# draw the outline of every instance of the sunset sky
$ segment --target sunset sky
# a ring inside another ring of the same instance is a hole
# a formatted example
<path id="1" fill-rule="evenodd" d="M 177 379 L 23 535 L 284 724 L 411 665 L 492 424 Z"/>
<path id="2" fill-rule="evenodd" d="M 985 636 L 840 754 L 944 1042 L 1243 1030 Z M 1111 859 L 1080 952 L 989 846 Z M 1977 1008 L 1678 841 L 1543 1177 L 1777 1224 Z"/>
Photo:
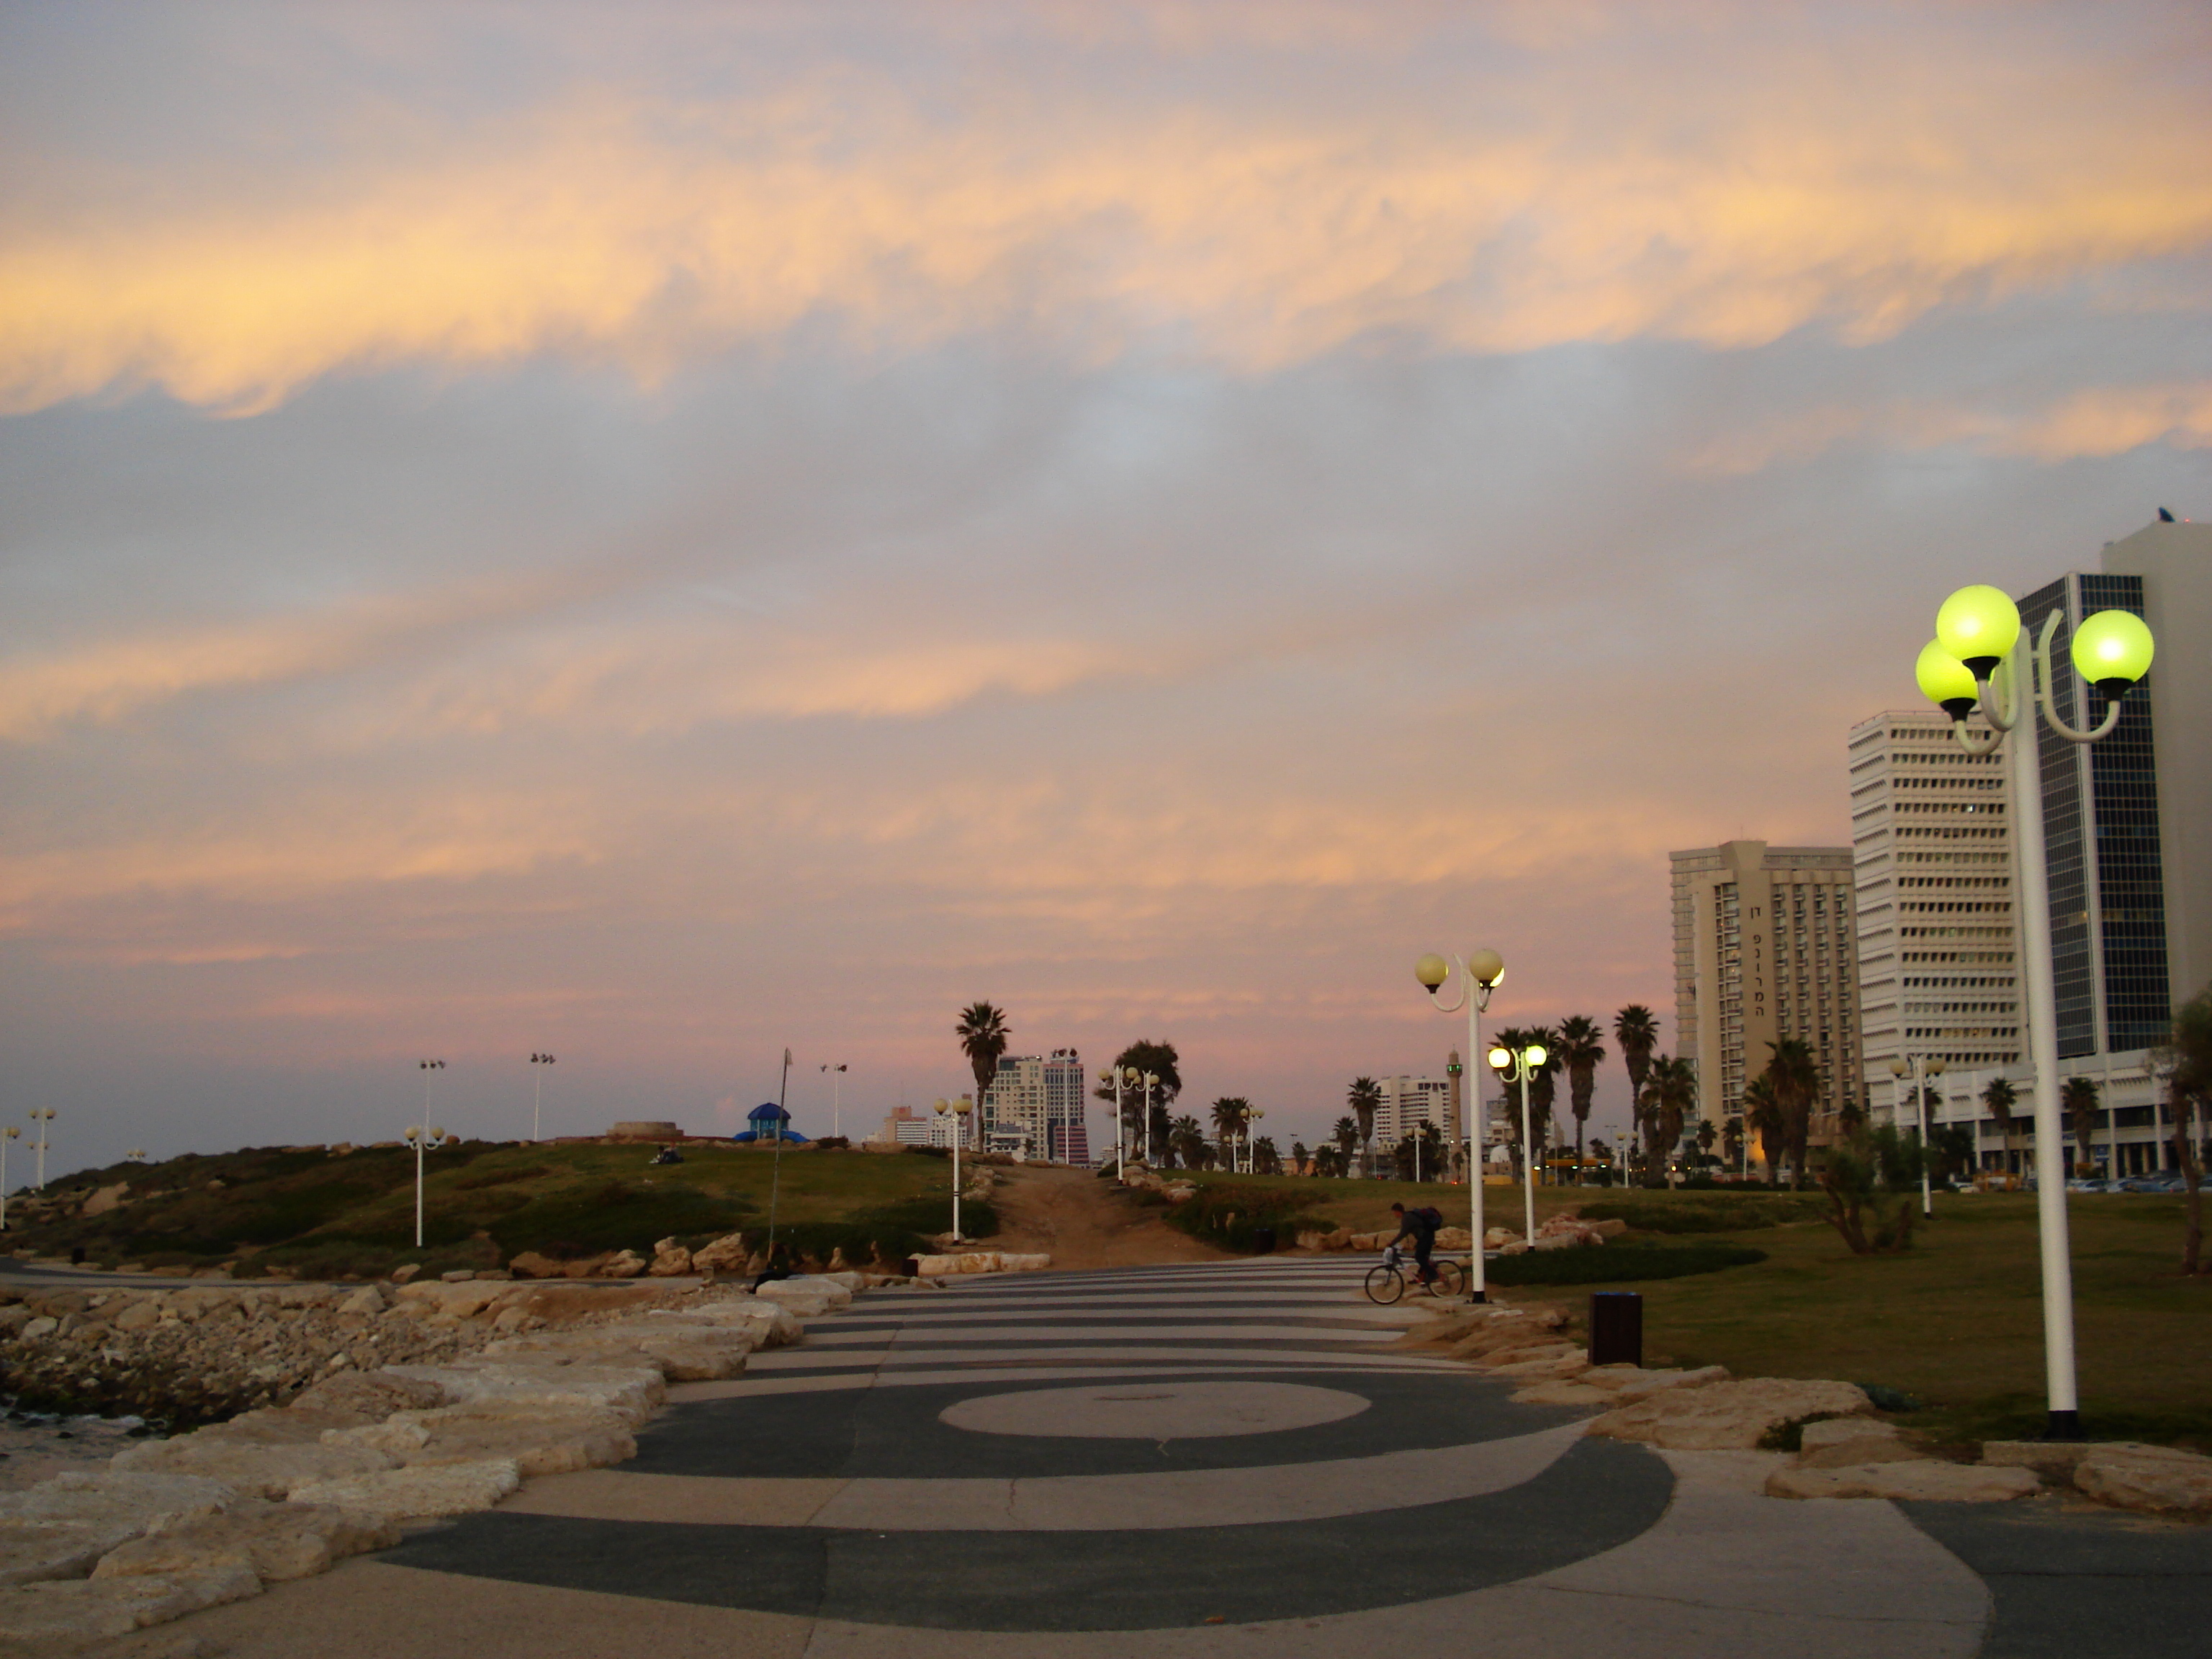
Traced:
<path id="1" fill-rule="evenodd" d="M 1732 837 L 1845 842 L 1845 728 L 1914 698 L 1911 663 L 1952 586 L 2041 582 L 2155 516 L 2212 516 L 2212 13 L 2201 4 L 848 4 L 0 5 L 0 1116 L 54 1105 L 55 1169 L 196 1147 L 392 1137 L 420 1109 L 418 1058 L 445 1058 L 435 1118 L 471 1135 L 527 1133 L 532 1049 L 552 1050 L 549 1129 L 651 1116 L 725 1131 L 775 1088 L 788 1043 L 799 1128 L 829 1129 L 823 1062 L 848 1062 L 846 1129 L 967 1085 L 951 1022 L 977 997 L 1007 1007 L 1021 1052 L 1174 1041 L 1193 1105 L 1245 1094 L 1283 1144 L 1325 1131 L 1354 1074 L 1433 1071 L 1464 1027 L 1429 1013 L 1410 969 L 1422 950 L 1494 945 L 1510 963 L 1496 1014 L 1522 1023 L 1648 1002 L 1673 1040 L 1666 852 Z M 1595 1124 L 1615 1131 L 1627 1090 L 1609 1058 Z"/>

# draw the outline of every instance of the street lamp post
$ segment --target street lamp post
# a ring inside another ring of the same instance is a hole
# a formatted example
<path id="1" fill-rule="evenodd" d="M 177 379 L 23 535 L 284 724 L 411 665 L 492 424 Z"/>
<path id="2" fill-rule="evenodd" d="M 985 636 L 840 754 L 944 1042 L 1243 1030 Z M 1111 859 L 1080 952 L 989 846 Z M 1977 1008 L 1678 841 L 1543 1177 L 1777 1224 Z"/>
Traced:
<path id="1" fill-rule="evenodd" d="M 411 1126 L 404 1131 L 404 1138 L 416 1152 L 416 1189 L 415 1246 L 418 1250 L 424 1246 L 424 1217 L 425 1155 L 428 1145 L 442 1140 L 446 1133 L 442 1128 L 430 1127 L 427 1122 L 423 1125 Z"/>
<path id="2" fill-rule="evenodd" d="M 964 1242 L 962 1231 L 960 1208 L 962 1185 L 960 1170 L 961 1144 L 966 1134 L 965 1121 L 974 1109 L 974 1102 L 969 1096 L 963 1095 L 957 1101 L 950 1102 L 941 1097 L 935 1102 L 934 1111 L 940 1115 L 951 1115 L 954 1120 L 952 1126 L 952 1237 L 956 1243 Z"/>
<path id="3" fill-rule="evenodd" d="M 555 1057 L 549 1054 L 533 1053 L 530 1057 L 530 1062 L 533 1068 L 533 1123 L 532 1143 L 537 1144 L 541 1139 L 542 1084 L 544 1073 L 541 1068 L 555 1064 Z"/>
<path id="4" fill-rule="evenodd" d="M 6 1171 L 6 1153 L 9 1143 L 19 1139 L 21 1132 L 16 1126 L 6 1126 L 4 1133 L 0 1133 L 0 1232 L 7 1229 L 6 1204 L 8 1191 Z"/>
<path id="5" fill-rule="evenodd" d="M 1946 1063 L 1941 1056 L 1924 1056 L 1917 1053 L 1907 1058 L 1902 1055 L 1893 1056 L 1890 1062 L 1890 1071 L 1899 1082 L 1909 1073 L 1912 1078 L 1921 1152 L 1923 1219 L 1932 1219 L 1932 1189 L 1929 1167 L 1929 1127 L 1926 1103 L 1926 1077 L 1942 1075 Z"/>
<path id="6" fill-rule="evenodd" d="M 1468 1067 L 1464 1074 L 1470 1083 L 1467 1123 L 1468 1135 L 1468 1167 L 1471 1239 L 1469 1299 L 1476 1304 L 1486 1301 L 1483 1168 L 1484 1111 L 1472 1068 L 1473 1057 L 1480 1052 L 1480 1019 L 1496 986 L 1502 981 L 1504 968 L 1501 957 L 1490 950 L 1478 950 L 1450 960 L 1432 952 L 1419 958 L 1415 968 L 1417 980 L 1427 990 L 1437 1012 L 1450 1015 L 1464 1006 L 1468 1015 Z M 1447 1004 L 1434 1000 L 1455 962 L 1461 971 L 1460 1000 Z"/>
<path id="7" fill-rule="evenodd" d="M 1142 1074 L 1144 1091 L 1144 1161 L 1148 1170 L 1152 1167 L 1152 1125 L 1151 1109 L 1153 1091 L 1161 1080 L 1156 1073 L 1147 1072 Z"/>
<path id="8" fill-rule="evenodd" d="M 1535 1237 L 1533 1193 L 1534 1182 L 1534 1153 L 1529 1090 L 1531 1079 L 1544 1066 L 1548 1052 L 1542 1044 L 1533 1043 L 1516 1052 L 1500 1046 L 1488 1051 L 1487 1061 L 1504 1083 L 1518 1083 L 1521 1098 L 1524 1188 L 1525 1238 L 1533 1248 Z"/>
<path id="9" fill-rule="evenodd" d="M 1265 1117 L 1264 1109 L 1249 1108 L 1241 1115 L 1244 1144 L 1244 1173 L 1255 1173 L 1251 1126 L 1254 1120 Z"/>
<path id="10" fill-rule="evenodd" d="M 33 1144 L 37 1156 L 35 1185 L 38 1191 L 43 1193 L 45 1188 L 44 1168 L 49 1141 L 49 1127 L 57 1115 L 55 1109 L 50 1108 L 32 1109 L 27 1115 L 34 1125 L 38 1138 Z"/>
<path id="11" fill-rule="evenodd" d="M 2035 1146 L 2047 1381 L 2048 1439 L 2080 1439 L 2064 1162 L 2064 1127 L 2059 1102 L 2048 870 L 2045 858 L 2038 718 L 2054 735 L 2078 745 L 2109 737 L 2119 722 L 2124 696 L 2148 670 L 2155 647 L 2149 628 L 2131 613 L 2111 609 L 2088 616 L 2073 633 L 2069 654 L 2078 678 L 2107 702 L 2102 722 L 2086 731 L 2072 726 L 2057 707 L 2051 663 L 2051 645 L 2062 616 L 2052 611 L 2031 649 L 2023 636 L 2018 607 L 2001 589 L 1977 585 L 1954 592 L 1938 611 L 1936 638 L 1921 651 L 1915 672 L 1921 690 L 1953 718 L 1954 735 L 1967 753 L 1988 753 L 2013 736 L 2008 756 L 2030 1058 L 2034 1080 Z M 1993 730 L 1985 736 L 1970 731 L 1966 720 L 1978 707 Z"/>
<path id="12" fill-rule="evenodd" d="M 823 1073 L 829 1074 L 833 1084 L 833 1137 L 842 1139 L 841 1114 L 842 1091 L 842 1077 L 848 1069 L 845 1063 L 824 1064 L 818 1068 Z"/>
<path id="13" fill-rule="evenodd" d="M 1121 1097 L 1121 1067 L 1116 1066 L 1100 1072 L 1098 1080 L 1103 1084 L 1111 1084 L 1114 1091 L 1114 1115 L 1115 1127 L 1115 1173 L 1117 1181 L 1121 1179 L 1126 1168 L 1123 1151 L 1124 1132 Z"/>

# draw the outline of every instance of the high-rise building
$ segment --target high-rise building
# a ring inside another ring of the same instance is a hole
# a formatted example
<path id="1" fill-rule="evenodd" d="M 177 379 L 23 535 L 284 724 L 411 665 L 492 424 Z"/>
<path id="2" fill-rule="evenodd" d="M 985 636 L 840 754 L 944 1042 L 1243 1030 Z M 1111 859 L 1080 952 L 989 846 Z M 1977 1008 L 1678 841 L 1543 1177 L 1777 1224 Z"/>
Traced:
<path id="1" fill-rule="evenodd" d="M 1697 1071 L 1699 1117 L 1717 1125 L 1741 1111 L 1745 1085 L 1764 1069 L 1778 1041 L 1793 1037 L 1805 1042 L 1820 1074 L 1822 1093 L 1813 1115 L 1810 1139 L 1815 1146 L 1832 1138 L 1841 1108 L 1862 1103 L 1850 848 L 1770 847 L 1761 841 L 1741 840 L 1670 854 L 1676 992 L 1676 1054 L 1692 1057 Z"/>
<path id="2" fill-rule="evenodd" d="M 981 1103 L 984 1147 L 1076 1164 L 1089 1164 L 1084 1072 L 1076 1049 L 1055 1049 L 1049 1056 L 1001 1056 L 994 1079 Z"/>
<path id="3" fill-rule="evenodd" d="M 1434 1125 L 1440 1137 L 1449 1136 L 1453 1127 L 1452 1102 L 1455 1091 L 1455 1079 L 1449 1078 L 1416 1077 L 1402 1074 L 1377 1079 L 1382 1098 L 1376 1113 L 1376 1146 L 1385 1152 L 1424 1124 Z"/>
<path id="4" fill-rule="evenodd" d="M 2070 631 L 2091 612 L 2116 608 L 2144 617 L 2159 643 L 2152 672 L 2127 695 L 2114 732 L 2083 746 L 2037 725 L 2061 1085 L 2079 1076 L 2097 1085 L 2100 1110 L 2092 1158 L 2116 1175 L 2170 1166 L 2169 1133 L 2161 1122 L 2151 1050 L 2166 1033 L 2172 1008 L 2212 978 L 2212 526 L 2160 521 L 2105 548 L 2099 571 L 2069 571 L 2020 599 L 2025 646 L 2032 649 L 2050 615 L 2060 618 L 2051 648 L 2052 693 L 2059 715 L 2079 730 L 2102 718 L 2105 705 L 2073 673 Z M 1898 1016 L 1889 1020 L 1875 887 L 1859 812 L 1863 733 L 1905 726 L 1887 714 L 1857 727 L 1853 738 L 1854 822 L 1862 858 L 1863 977 L 1871 1098 L 1884 1103 L 1888 1042 L 1877 1028 L 1897 1024 L 1899 1049 L 1947 1055 L 1937 1125 L 1972 1128 L 1979 1165 L 2022 1171 L 2033 1167 L 2033 1079 L 2025 1060 L 2025 1018 L 2005 1020 L 2000 1004 L 2021 1000 L 2002 985 L 2002 962 L 1905 963 L 1905 939 L 1895 939 Z M 1917 804 L 1993 793 L 1965 780 L 2008 776 L 1951 743 L 1948 759 L 1924 763 L 1933 775 L 1960 780 L 1947 792 L 1893 791 L 1892 849 L 1902 853 L 1911 825 L 1966 824 L 1970 815 L 1922 812 Z M 2020 1094 L 2010 1132 L 2002 1132 L 1981 1097 L 2000 1075 Z M 1974 902 L 1972 862 L 1956 856 L 1926 873 L 1952 879 L 1950 903 Z M 1994 927 L 1996 913 L 1960 910 L 1959 951 L 2001 950 L 1995 939 L 1965 937 L 1966 926 Z M 2002 785 L 1991 824 L 2009 830 L 2015 808 Z M 1952 838 L 1958 854 L 2010 841 L 1987 836 Z M 1917 739 L 1883 738 L 1881 743 L 1917 753 Z M 1949 979 L 1950 984 L 1907 985 L 1911 978 Z M 1923 765 L 1890 760 L 1893 775 Z"/>
<path id="5" fill-rule="evenodd" d="M 2002 754 L 1970 755 L 1956 742 L 1948 717 L 1936 709 L 1884 712 L 1852 728 L 1849 747 L 1862 1057 L 1859 1086 L 1871 1115 L 1881 1121 L 1900 1097 L 1889 1066 L 1894 1057 L 1941 1058 L 1948 1067 L 2005 1066 L 2024 1054 L 2007 769 Z"/>

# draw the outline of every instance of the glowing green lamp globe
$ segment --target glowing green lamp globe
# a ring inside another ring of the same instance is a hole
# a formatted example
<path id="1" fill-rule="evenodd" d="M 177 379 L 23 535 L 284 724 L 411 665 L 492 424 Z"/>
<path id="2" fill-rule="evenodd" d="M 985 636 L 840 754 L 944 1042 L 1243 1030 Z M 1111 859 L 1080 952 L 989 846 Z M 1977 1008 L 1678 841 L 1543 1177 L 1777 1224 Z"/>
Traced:
<path id="1" fill-rule="evenodd" d="M 2075 632 L 2071 647 L 2072 662 L 2083 680 L 2092 683 L 2107 700 L 2118 701 L 2148 671 L 2155 647 L 2152 633 L 2140 617 L 2124 611 L 2108 610 L 2092 614 Z"/>
<path id="2" fill-rule="evenodd" d="M 1957 721 L 1965 720 L 1975 708 L 1978 693 L 1973 673 L 1939 641 L 1931 641 L 1923 647 L 1916 665 L 1916 680 L 1922 693 Z"/>
<path id="3" fill-rule="evenodd" d="M 2018 607 L 2002 590 L 1986 584 L 1960 588 L 1944 601 L 1937 614 L 1936 635 L 1946 651 L 1966 665 L 1977 680 L 1985 680 L 2012 648 L 2021 631 Z"/>

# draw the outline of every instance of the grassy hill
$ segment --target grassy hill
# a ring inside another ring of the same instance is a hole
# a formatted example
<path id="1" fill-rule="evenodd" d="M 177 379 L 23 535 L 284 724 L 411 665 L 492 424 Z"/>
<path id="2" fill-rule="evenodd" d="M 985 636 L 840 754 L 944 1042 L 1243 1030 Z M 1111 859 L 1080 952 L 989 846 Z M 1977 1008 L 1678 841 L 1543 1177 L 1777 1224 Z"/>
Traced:
<path id="1" fill-rule="evenodd" d="M 406 1147 L 249 1149 L 80 1172 L 50 1186 L 43 1201 L 27 1194 L 10 1200 L 9 1249 L 61 1256 L 80 1248 L 99 1265 L 192 1269 L 228 1264 L 242 1277 L 277 1270 L 305 1278 L 375 1274 L 407 1261 L 433 1270 L 500 1267 L 525 1249 L 567 1259 L 626 1248 L 647 1255 L 656 1240 L 672 1236 L 690 1245 L 735 1231 L 766 1237 L 774 1158 L 769 1150 L 711 1144 L 688 1145 L 683 1165 L 653 1167 L 652 1146 L 464 1142 L 426 1155 L 424 1249 L 414 1248 L 415 1157 Z M 776 1196 L 777 1237 L 823 1258 L 840 1246 L 853 1261 L 908 1255 L 951 1225 L 951 1165 L 944 1157 L 787 1148 Z M 971 1235 L 987 1235 L 997 1224 L 987 1204 L 963 1204 L 963 1225 Z"/>

